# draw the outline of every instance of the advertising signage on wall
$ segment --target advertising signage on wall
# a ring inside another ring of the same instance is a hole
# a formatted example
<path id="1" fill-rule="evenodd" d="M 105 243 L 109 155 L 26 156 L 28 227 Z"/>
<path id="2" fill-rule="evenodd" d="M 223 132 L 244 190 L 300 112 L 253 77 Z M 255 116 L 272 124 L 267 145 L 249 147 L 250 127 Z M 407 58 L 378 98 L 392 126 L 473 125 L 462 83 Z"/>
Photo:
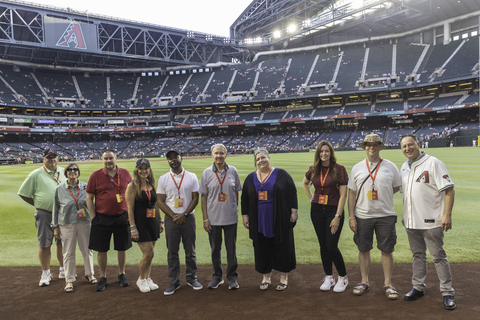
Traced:
<path id="1" fill-rule="evenodd" d="M 46 41 L 47 46 L 52 48 L 89 52 L 97 52 L 98 47 L 97 42 L 97 29 L 96 25 L 76 21 L 45 16 L 44 18 Z"/>

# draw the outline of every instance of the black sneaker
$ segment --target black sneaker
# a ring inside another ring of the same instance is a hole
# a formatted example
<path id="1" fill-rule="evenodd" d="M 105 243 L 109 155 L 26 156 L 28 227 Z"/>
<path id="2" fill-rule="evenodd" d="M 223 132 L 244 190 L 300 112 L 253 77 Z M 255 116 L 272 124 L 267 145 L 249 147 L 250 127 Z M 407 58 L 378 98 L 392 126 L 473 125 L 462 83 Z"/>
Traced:
<path id="1" fill-rule="evenodd" d="M 118 282 L 119 282 L 121 287 L 125 287 L 130 285 L 130 283 L 126 277 L 125 274 L 119 274 L 118 277 Z"/>
<path id="2" fill-rule="evenodd" d="M 106 277 L 101 277 L 99 282 L 97 284 L 95 288 L 96 291 L 104 291 L 106 286 L 107 284 L 108 286 L 108 282 Z"/>

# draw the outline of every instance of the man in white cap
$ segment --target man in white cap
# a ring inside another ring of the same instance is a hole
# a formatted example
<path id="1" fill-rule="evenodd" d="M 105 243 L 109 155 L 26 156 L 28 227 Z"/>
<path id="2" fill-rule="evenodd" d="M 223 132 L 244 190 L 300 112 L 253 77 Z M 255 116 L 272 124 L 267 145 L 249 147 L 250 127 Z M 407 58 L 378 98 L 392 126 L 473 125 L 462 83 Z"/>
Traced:
<path id="1" fill-rule="evenodd" d="M 403 298 L 409 302 L 423 296 L 426 286 L 424 282 L 427 274 L 427 262 L 426 249 L 428 249 L 433 259 L 440 283 L 440 290 L 443 297 L 443 307 L 449 311 L 457 308 L 454 297 L 455 291 L 452 287 L 452 276 L 450 266 L 443 245 L 444 233 L 452 228 L 452 212 L 455 193 L 454 184 L 449 175 L 447 168 L 443 162 L 421 151 L 417 136 L 410 133 L 403 136 L 400 142 L 403 153 L 408 159 L 403 165 L 401 169 L 403 201 L 403 213 L 402 222 L 406 229 L 413 258 L 413 273 L 412 282 L 413 288 Z"/>
<path id="2" fill-rule="evenodd" d="M 43 272 L 39 284 L 40 287 L 49 286 L 52 276 L 50 271 L 51 251 L 51 247 L 54 236 L 54 230 L 51 225 L 55 191 L 58 185 L 67 181 L 63 173 L 64 169 L 57 166 L 58 162 L 58 157 L 56 151 L 52 148 L 46 148 L 43 153 L 43 166 L 31 172 L 27 177 L 18 191 L 18 195 L 29 204 L 35 207 L 35 223 L 37 230 L 37 235 L 39 250 L 38 255 Z M 63 257 L 61 240 L 56 240 L 56 252 L 60 267 L 59 278 L 65 278 L 65 273 L 63 267 Z"/>
<path id="3" fill-rule="evenodd" d="M 377 247 L 382 253 L 381 259 L 384 276 L 384 285 L 383 289 L 388 299 L 394 300 L 398 299 L 398 293 L 391 283 L 393 271 L 393 253 L 396 242 L 396 231 L 395 226 L 397 218 L 393 204 L 393 194 L 397 192 L 402 184 L 399 172 L 394 163 L 380 157 L 380 151 L 384 149 L 385 145 L 379 136 L 375 134 L 370 134 L 358 145 L 366 151 L 366 158 L 354 166 L 350 174 L 348 183 L 349 193 L 348 205 L 349 213 L 349 225 L 354 234 L 354 239 L 359 251 L 359 261 L 362 280 L 353 290 L 354 295 L 362 295 L 370 289 L 369 278 L 369 270 L 371 261 L 370 252 L 373 247 L 373 234 L 375 233 L 377 241 Z"/>

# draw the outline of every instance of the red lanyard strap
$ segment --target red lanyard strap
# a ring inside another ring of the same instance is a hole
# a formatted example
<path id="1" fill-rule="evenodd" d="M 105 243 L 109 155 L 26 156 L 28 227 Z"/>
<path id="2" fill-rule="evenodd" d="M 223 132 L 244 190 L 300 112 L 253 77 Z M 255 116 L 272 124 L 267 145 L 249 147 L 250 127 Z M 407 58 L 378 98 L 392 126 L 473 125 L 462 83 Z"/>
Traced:
<path id="1" fill-rule="evenodd" d="M 261 183 L 260 187 L 262 191 L 263 189 L 263 185 L 267 179 L 268 179 L 271 174 L 272 170 L 272 168 L 270 168 L 270 170 L 268 174 L 263 181 L 261 180 L 260 180 L 261 178 L 261 173 L 259 169 L 258 172 L 258 176 L 260 177 L 259 181 L 261 182 Z"/>
<path id="2" fill-rule="evenodd" d="M 151 204 L 151 191 L 149 189 L 145 188 L 143 184 L 141 183 L 142 188 L 145 192 L 149 201 L 149 204 Z"/>
<path id="3" fill-rule="evenodd" d="M 172 173 L 170 171 L 170 175 L 173 181 L 174 182 L 178 192 L 178 198 L 180 198 L 180 189 L 183 182 L 184 177 L 185 173 L 185 171 L 184 169 L 182 176 L 180 183 L 181 184 L 177 184 L 177 183 Z M 217 176 L 218 178 L 218 175 Z M 223 181 L 222 182 L 223 184 Z"/>
<path id="4" fill-rule="evenodd" d="M 216 170 L 215 172 L 217 179 L 219 182 L 221 186 L 221 191 L 223 194 L 223 184 L 225 180 L 227 172 L 227 169 L 225 169 L 225 174 L 222 180 L 220 182 L 220 179 Z"/>
<path id="5" fill-rule="evenodd" d="M 48 173 L 48 172 L 45 166 L 43 166 L 43 167 L 45 171 L 57 184 L 57 185 L 59 184 L 59 180 L 60 172 L 57 173 L 57 178 L 56 178 Z"/>
<path id="6" fill-rule="evenodd" d="M 322 190 L 323 190 L 327 176 L 328 176 L 329 170 L 331 168 L 328 168 L 326 172 L 325 177 L 323 177 L 323 168 L 321 168 L 320 173 L 320 179 Z"/>
<path id="7" fill-rule="evenodd" d="M 380 157 L 378 165 L 377 164 L 375 174 L 373 177 L 367 160 L 366 158 L 366 165 L 369 172 L 370 177 L 372 180 L 372 186 L 374 186 L 376 177 L 379 171 L 379 168 L 382 161 L 382 157 L 381 159 Z"/>
<path id="8" fill-rule="evenodd" d="M 68 186 L 67 188 L 69 191 L 76 204 L 77 211 L 79 209 L 78 206 L 79 195 L 80 191 L 80 187 L 78 185 L 77 195 L 76 199 L 74 195 Z"/>
<path id="9" fill-rule="evenodd" d="M 120 195 L 120 175 L 117 171 L 117 182 L 114 181 L 113 177 L 110 176 L 107 172 L 105 168 L 103 168 L 103 171 L 104 173 L 110 180 L 115 186 L 117 186 L 119 193 Z"/>

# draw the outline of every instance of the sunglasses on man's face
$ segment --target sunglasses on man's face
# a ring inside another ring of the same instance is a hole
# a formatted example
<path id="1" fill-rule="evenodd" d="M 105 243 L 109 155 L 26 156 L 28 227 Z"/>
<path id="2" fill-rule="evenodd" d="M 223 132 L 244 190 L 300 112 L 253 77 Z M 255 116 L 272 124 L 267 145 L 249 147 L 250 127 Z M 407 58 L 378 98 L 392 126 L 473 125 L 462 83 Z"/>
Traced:
<path id="1" fill-rule="evenodd" d="M 68 167 L 67 172 L 77 172 L 80 170 L 77 168 L 69 168 Z"/>

